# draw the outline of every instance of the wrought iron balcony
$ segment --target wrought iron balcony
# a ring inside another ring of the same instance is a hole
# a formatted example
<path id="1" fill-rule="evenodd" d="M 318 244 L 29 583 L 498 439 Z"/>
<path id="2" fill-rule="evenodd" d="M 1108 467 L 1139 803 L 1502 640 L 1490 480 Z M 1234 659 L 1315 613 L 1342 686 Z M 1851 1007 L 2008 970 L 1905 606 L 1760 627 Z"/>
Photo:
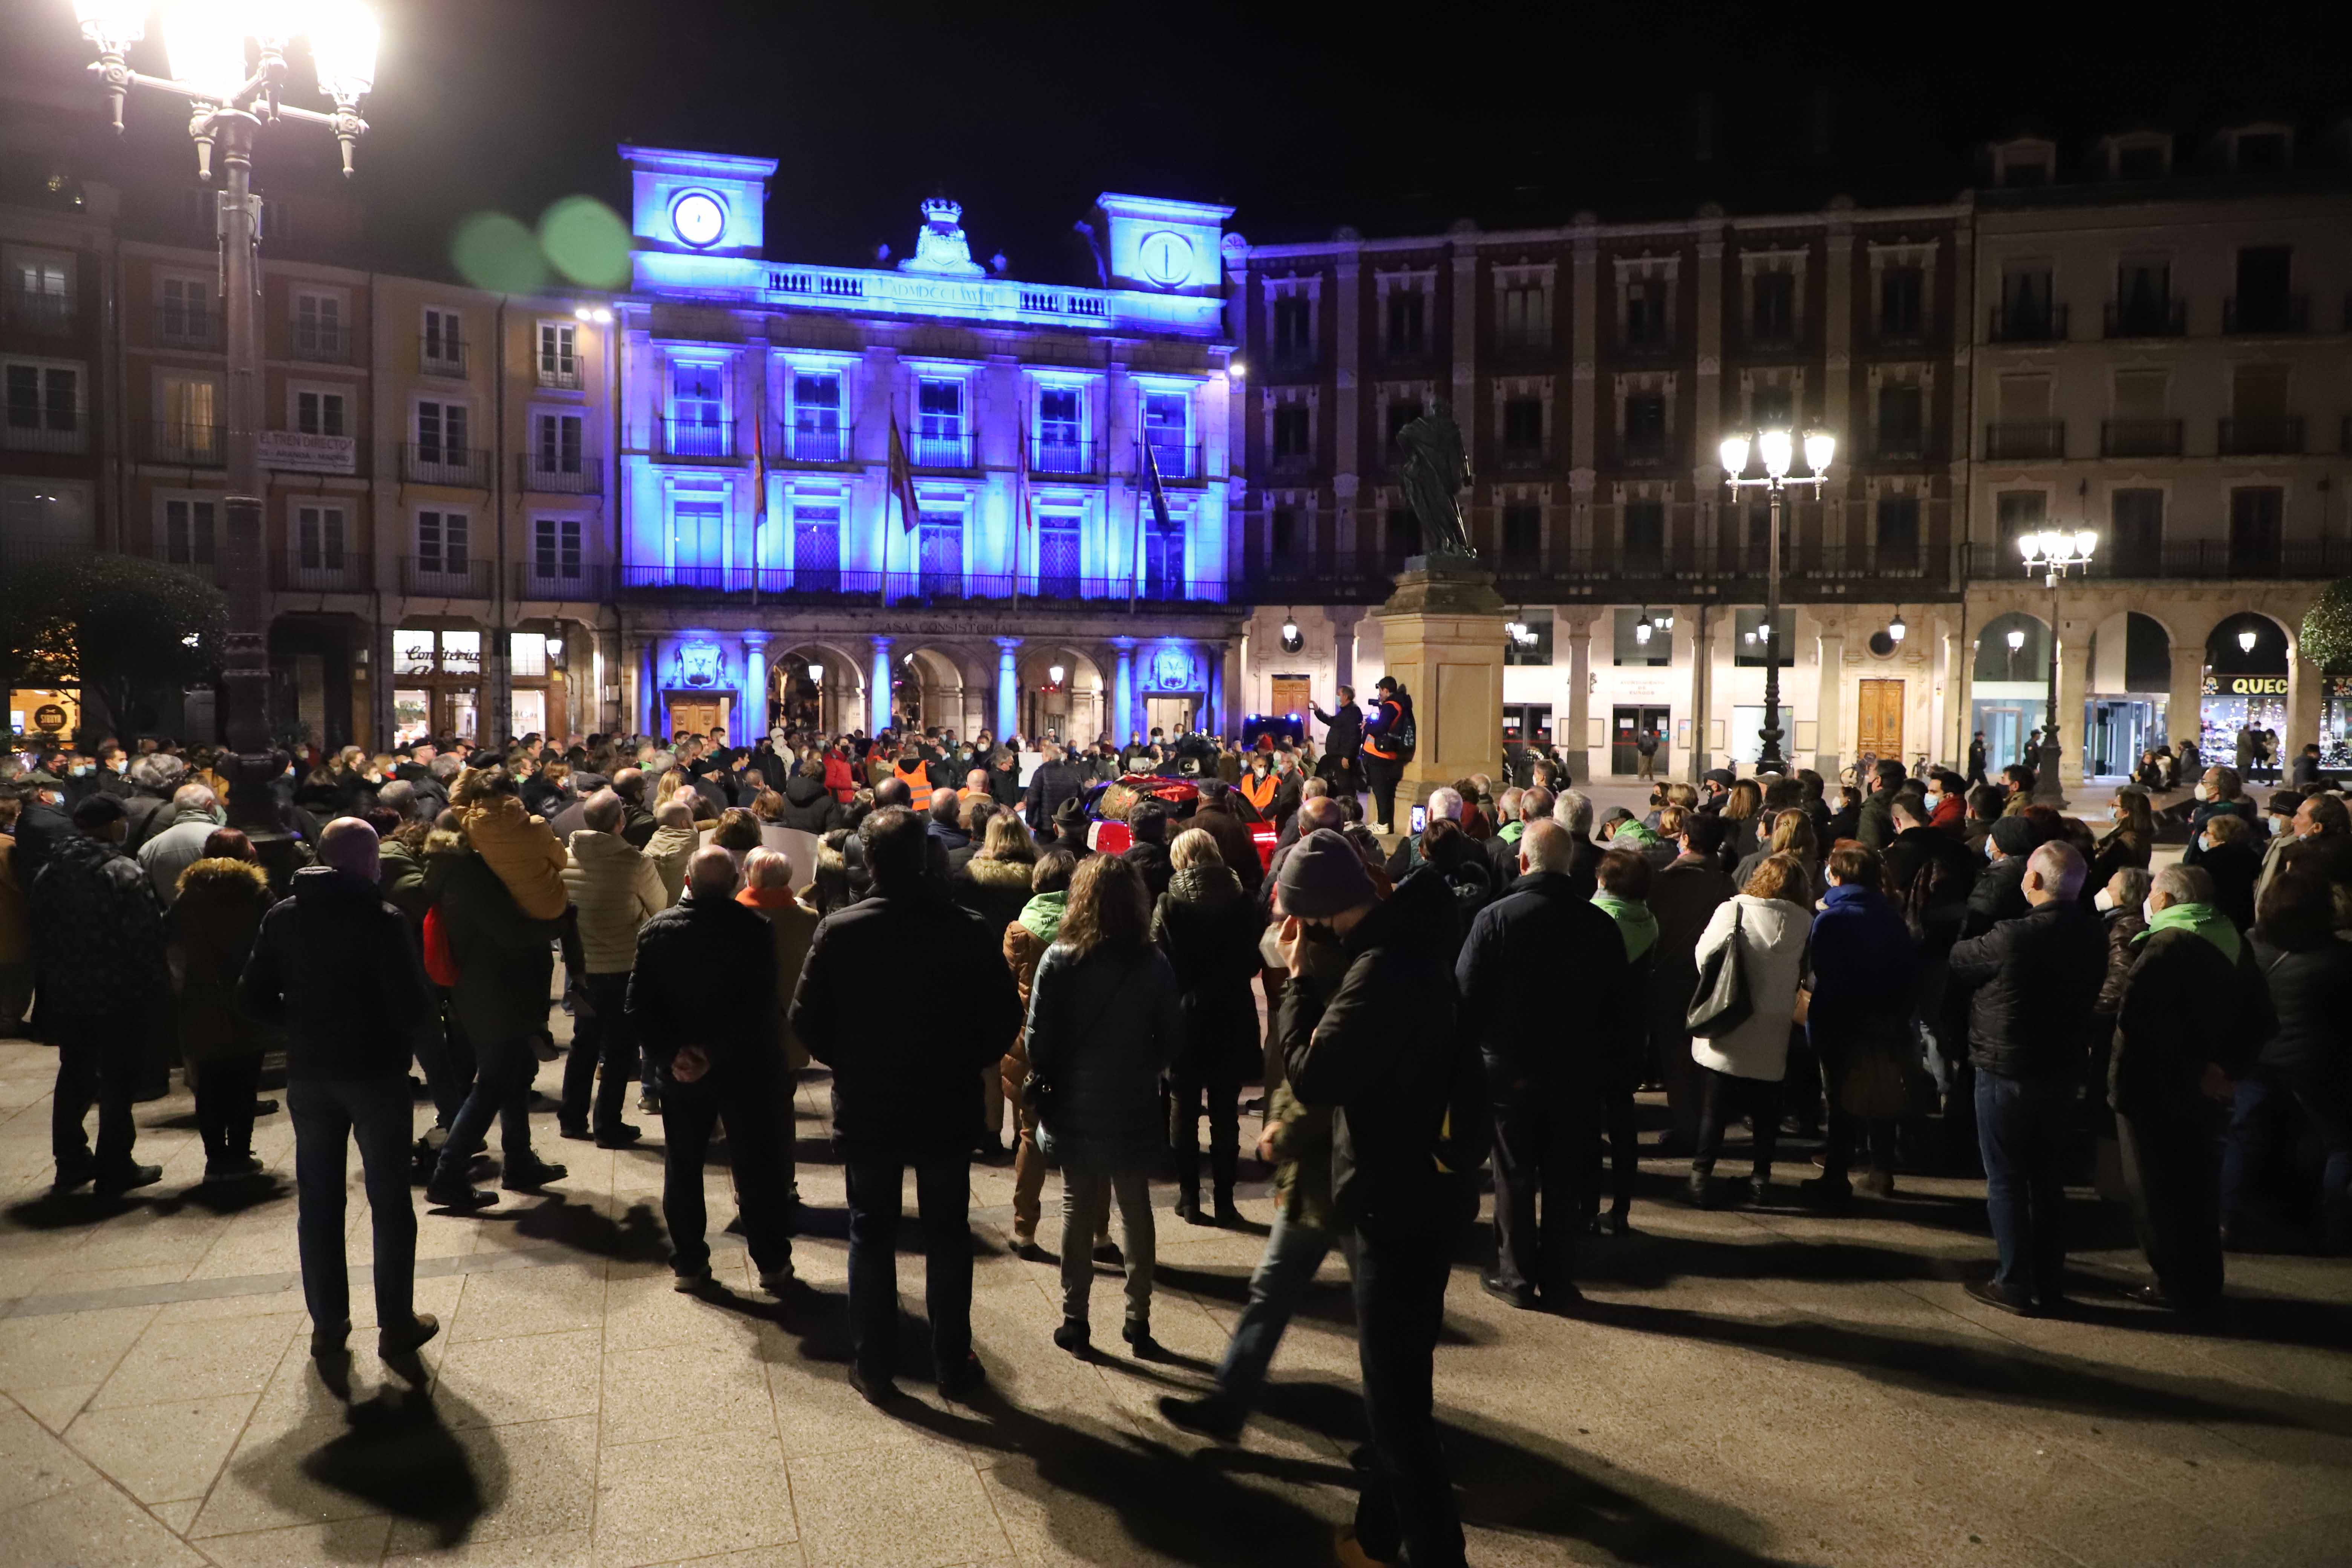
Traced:
<path id="1" fill-rule="evenodd" d="M 181 421 L 154 421 L 146 425 L 140 455 L 142 461 L 205 468 L 224 468 L 226 457 L 226 426 Z"/>
<path id="2" fill-rule="evenodd" d="M 489 598 L 492 591 L 492 563 L 470 554 L 446 554 L 435 557 L 402 557 L 400 563 L 401 591 L 414 595 L 478 599 Z"/>
<path id="3" fill-rule="evenodd" d="M 510 594 L 517 600 L 563 601 L 588 603 L 601 602 L 609 596 L 611 573 L 603 563 L 561 558 L 542 558 L 535 554 L 531 558 L 513 563 Z"/>
<path id="4" fill-rule="evenodd" d="M 373 588 L 373 560 L 354 548 L 298 551 L 273 563 L 273 586 L 280 592 L 365 592 Z"/>
<path id="5" fill-rule="evenodd" d="M 2304 419 L 2296 415 L 2222 417 L 2219 422 L 2217 451 L 2225 456 L 2302 455 L 2305 450 Z"/>
<path id="6" fill-rule="evenodd" d="M 1990 421 L 1986 426 L 1985 456 L 1988 460 L 2007 461 L 2057 459 L 2064 458 L 2064 421 L 2051 419 Z"/>
<path id="7" fill-rule="evenodd" d="M 854 426 L 786 425 L 780 430 L 769 454 L 771 460 L 818 464 L 837 464 L 854 460 Z"/>
<path id="8" fill-rule="evenodd" d="M 2140 302 L 2111 301 L 2104 308 L 2104 336 L 2109 339 L 2182 336 L 2185 332 L 2185 300 L 2168 300 Z"/>
<path id="9" fill-rule="evenodd" d="M 916 568 L 884 572 L 826 567 L 679 566 L 653 562 L 618 567 L 615 595 L 632 599 L 718 596 L 833 604 L 1011 602 L 1016 595 L 1023 600 L 1117 603 L 1130 597 L 1155 605 L 1225 603 L 1227 586 L 1222 580 L 1186 579 L 1148 572 L 1139 581 L 1123 577 L 1090 577 L 1024 571 L 1017 582 L 1012 574 Z"/>
<path id="10" fill-rule="evenodd" d="M 670 460 L 719 459 L 731 461 L 744 456 L 738 448 L 736 428 L 731 421 L 666 418 L 658 421 L 658 447 L 655 456 Z"/>
<path id="11" fill-rule="evenodd" d="M 1080 478 L 1100 478 L 1104 469 L 1105 446 L 1100 442 L 1041 436 L 1029 441 L 1029 467 L 1032 474 Z"/>
<path id="12" fill-rule="evenodd" d="M 2178 457 L 2183 451 L 2182 421 L 2177 418 L 2140 417 L 2104 419 L 2101 428 L 2101 456 L 2112 458 Z"/>
<path id="13" fill-rule="evenodd" d="M 205 351 L 219 351 L 223 341 L 223 319 L 218 310 L 199 306 L 166 304 L 156 307 L 153 315 L 153 340 L 157 346 Z"/>
<path id="14" fill-rule="evenodd" d="M 518 487 L 524 491 L 549 494 L 600 495 L 604 493 L 604 474 L 602 463 L 591 453 L 583 452 L 569 459 L 559 454 L 551 460 L 547 454 L 534 451 L 517 455 Z"/>
<path id="15" fill-rule="evenodd" d="M 421 374 L 433 376 L 462 378 L 467 373 L 467 347 L 462 338 L 450 334 L 423 334 L 419 340 L 419 366 Z"/>
<path id="16" fill-rule="evenodd" d="M 2227 296 L 2223 301 L 2223 332 L 2231 334 L 2301 334 L 2308 329 L 2308 299 L 2305 294 L 2285 295 Z"/>
<path id="17" fill-rule="evenodd" d="M 20 331 L 43 335 L 69 335 L 75 331 L 78 318 L 74 296 L 17 287 L 8 291 L 6 314 L 8 324 Z"/>
<path id="18" fill-rule="evenodd" d="M 2041 306 L 1994 306 L 1989 315 L 1988 341 L 1998 343 L 2016 343 L 2063 342 L 2068 337 L 2069 319 L 2068 306 L 2061 301 Z"/>
<path id="19" fill-rule="evenodd" d="M 436 443 L 403 445 L 401 476 L 407 482 L 488 489 L 491 454 L 486 449 Z"/>
<path id="20" fill-rule="evenodd" d="M 1188 445 L 1154 439 L 1148 443 L 1163 483 L 1200 482 L 1206 479 L 1202 447 L 1197 443 Z M 1137 474 L 1140 478 L 1147 474 L 1139 447 L 1137 456 Z"/>
<path id="21" fill-rule="evenodd" d="M 969 429 L 958 433 L 910 434 L 905 437 L 908 461 L 916 468 L 965 470 L 977 468 L 975 434 Z"/>
<path id="22" fill-rule="evenodd" d="M 289 335 L 291 357 L 314 363 L 348 363 L 352 356 L 352 335 L 349 329 L 338 323 L 298 321 L 293 323 Z"/>

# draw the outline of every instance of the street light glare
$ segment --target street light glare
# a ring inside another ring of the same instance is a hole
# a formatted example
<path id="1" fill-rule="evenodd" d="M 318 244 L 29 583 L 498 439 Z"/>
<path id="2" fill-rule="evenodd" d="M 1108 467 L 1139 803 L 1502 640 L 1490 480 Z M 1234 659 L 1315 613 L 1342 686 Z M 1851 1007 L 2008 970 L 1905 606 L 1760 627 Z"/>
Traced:
<path id="1" fill-rule="evenodd" d="M 310 21 L 308 29 L 320 88 L 340 100 L 357 100 L 372 89 L 377 59 L 380 26 L 371 7 L 360 0 L 328 0 L 327 4 L 307 6 Z"/>
<path id="2" fill-rule="evenodd" d="M 245 18 L 229 0 L 174 0 L 163 12 L 163 31 L 171 77 L 204 96 L 224 103 L 233 100 L 247 80 Z"/>
<path id="3" fill-rule="evenodd" d="M 1823 430 L 1812 430 L 1804 437 L 1803 446 L 1808 468 L 1817 475 L 1825 473 L 1832 461 L 1836 444 L 1834 437 Z"/>
<path id="4" fill-rule="evenodd" d="M 1720 443 L 1719 455 L 1727 474 L 1735 478 L 1744 471 L 1748 464 L 1750 447 L 1749 438 L 1745 435 L 1734 435 L 1724 438 Z"/>
<path id="5" fill-rule="evenodd" d="M 147 0 L 75 0 L 75 15 L 84 33 L 96 39 L 121 44 L 133 43 L 144 37 L 150 5 Z"/>
<path id="6" fill-rule="evenodd" d="M 1794 440 L 1788 430 L 1765 430 L 1758 437 L 1758 447 L 1767 473 L 1774 478 L 1783 478 L 1790 471 Z"/>
<path id="7" fill-rule="evenodd" d="M 1228 363 L 1227 372 L 1229 379 L 1234 382 L 1240 382 L 1245 379 L 1247 371 L 1244 362 L 1237 359 Z"/>
<path id="8" fill-rule="evenodd" d="M 2258 639 L 2256 631 L 2249 627 L 2239 634 L 2237 639 L 2242 651 L 2249 653 L 2252 651 Z"/>
<path id="9" fill-rule="evenodd" d="M 2025 640 L 2025 631 L 2021 627 L 2013 627 L 2005 635 L 2009 648 L 2013 653 L 2021 649 Z"/>

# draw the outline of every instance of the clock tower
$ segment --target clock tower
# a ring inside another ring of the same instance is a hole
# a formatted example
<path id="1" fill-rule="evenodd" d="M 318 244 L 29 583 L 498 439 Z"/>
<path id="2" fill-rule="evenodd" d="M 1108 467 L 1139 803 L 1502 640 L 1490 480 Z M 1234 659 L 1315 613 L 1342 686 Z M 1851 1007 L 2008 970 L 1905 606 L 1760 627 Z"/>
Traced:
<path id="1" fill-rule="evenodd" d="M 776 160 L 625 145 L 619 150 L 631 173 L 634 245 L 640 256 L 638 273 L 646 271 L 646 253 L 741 258 L 760 257 L 764 247 L 764 211 L 767 182 L 778 167 Z M 658 264 L 666 280 L 673 279 L 677 263 Z"/>

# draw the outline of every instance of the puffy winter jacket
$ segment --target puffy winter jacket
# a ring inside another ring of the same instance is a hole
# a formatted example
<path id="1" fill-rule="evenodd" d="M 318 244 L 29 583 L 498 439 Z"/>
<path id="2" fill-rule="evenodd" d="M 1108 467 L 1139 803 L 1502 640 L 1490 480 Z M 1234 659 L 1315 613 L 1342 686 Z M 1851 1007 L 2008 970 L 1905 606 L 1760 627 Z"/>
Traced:
<path id="1" fill-rule="evenodd" d="M 1624 943 L 1612 917 L 1577 892 L 1564 872 L 1530 872 L 1483 910 L 1471 923 L 1455 966 L 1465 1033 L 1486 1057 L 1491 1089 L 1498 1097 L 1526 1089 L 1558 1090 L 1621 1079 L 1643 1036 L 1642 996 L 1633 988 Z"/>
<path id="2" fill-rule="evenodd" d="M 1696 945 L 1693 960 L 1702 973 L 1709 955 L 1730 942 L 1735 924 L 1739 931 L 1745 965 L 1743 973 L 1751 1011 L 1738 1026 L 1717 1037 L 1691 1038 L 1691 1058 L 1700 1065 L 1735 1077 L 1777 1082 L 1786 1077 L 1788 1047 L 1796 993 L 1803 974 L 1810 926 L 1808 911 L 1780 898 L 1761 898 L 1740 893 L 1717 908 Z"/>
<path id="3" fill-rule="evenodd" d="M 1097 1170 L 1136 1170 L 1152 1163 L 1165 1144 L 1159 1081 L 1175 1057 L 1182 1037 L 1178 989 L 1172 970 L 1156 947 L 1133 955 L 1097 952 L 1081 957 L 1059 942 L 1048 947 L 1034 973 L 1024 1040 L 1033 1069 L 1055 1086 L 1051 1102 L 1039 1117 L 1038 1148 L 1050 1161 Z"/>
<path id="4" fill-rule="evenodd" d="M 253 862 L 219 858 L 196 860 L 182 873 L 170 919 L 173 942 L 181 959 L 178 1018 L 182 1048 L 190 1061 L 200 1064 L 261 1051 L 270 1043 L 266 1033 L 238 1001 L 239 983 L 262 921 L 274 901 L 261 866 Z"/>
<path id="5" fill-rule="evenodd" d="M 819 835 L 841 825 L 841 808 L 821 780 L 797 773 L 786 779 L 782 789 L 786 803 L 777 820 L 782 826 Z"/>
<path id="6" fill-rule="evenodd" d="M 2195 930 L 2169 929 L 2144 933 L 2118 1013 L 2109 1068 L 2108 1104 L 2122 1116 L 2166 1116 L 2199 1104 L 2205 1068 L 2214 1062 L 2234 1077 L 2253 1062 L 2262 1043 L 2275 1032 L 2276 1017 L 2251 943 L 2240 939 L 2233 957 Z"/>
<path id="7" fill-rule="evenodd" d="M 450 861 L 435 903 L 460 977 L 449 992 L 455 1013 L 469 1037 L 479 1046 L 536 1035 L 545 1027 L 553 965 L 551 945 L 557 938 L 560 921 L 530 918 L 524 913 L 509 887 L 478 854 L 463 854 Z"/>
<path id="8" fill-rule="evenodd" d="M 572 836 L 563 877 L 565 887 L 574 908 L 586 973 L 593 974 L 625 973 L 634 966 L 638 933 L 645 921 L 667 906 L 667 897 L 655 862 L 616 834 L 584 829 Z"/>
<path id="9" fill-rule="evenodd" d="M 1949 979 L 1954 987 L 1970 988 L 1968 1027 L 1971 1058 L 1979 1069 L 2017 1079 L 2046 1079 L 2080 1073 L 2087 1026 L 2105 973 L 2106 933 L 2095 918 L 2070 900 L 2034 907 L 2024 916 L 1998 921 L 1987 931 L 1957 943 L 1949 953 Z"/>
<path id="10" fill-rule="evenodd" d="M 1209 866 L 1176 871 L 1154 908 L 1150 934 L 1171 965 L 1180 994 L 1183 1026 L 1178 1059 L 1201 1070 L 1248 1071 L 1262 1060 L 1257 1016 L 1250 984 L 1264 966 L 1258 947 L 1265 922 L 1238 879 L 1228 868 Z"/>
<path id="11" fill-rule="evenodd" d="M 1034 868 L 1024 861 L 999 861 L 975 856 L 968 860 L 947 880 L 950 895 L 957 904 L 981 916 L 992 932 L 999 934 L 1018 918 L 1030 898 Z"/>
<path id="12" fill-rule="evenodd" d="M 291 894 L 265 915 L 242 978 L 239 995 L 249 1015 L 287 1029 L 289 1078 L 345 1080 L 405 1074 L 412 1059 L 412 1032 L 431 1013 L 433 994 L 405 918 L 366 882 L 329 867 L 316 865 L 294 873 Z"/>
<path id="13" fill-rule="evenodd" d="M 688 861 L 702 841 L 694 829 L 658 826 L 643 845 L 642 853 L 655 867 L 663 889 L 663 908 L 677 903 L 683 894 Z"/>
<path id="14" fill-rule="evenodd" d="M 774 941 L 768 921 L 758 911 L 730 898 L 701 904 L 689 893 L 683 902 L 647 920 L 639 932 L 625 1010 L 649 1055 L 666 1066 L 684 1046 L 699 1047 L 718 1068 L 751 1051 L 781 1052 L 782 1037 Z"/>
<path id="15" fill-rule="evenodd" d="M 2265 976 L 2278 1024 L 2262 1046 L 2257 1058 L 2262 1068 L 2298 1080 L 2336 1083 L 2352 1063 L 2352 944 L 2334 936 L 2311 948 L 2284 950 L 2258 939 L 2253 943 L 2255 963 Z"/>
<path id="16" fill-rule="evenodd" d="M 141 866 L 111 846 L 73 831 L 56 840 L 26 896 L 37 992 L 36 1037 L 54 1039 L 59 1030 L 93 1026 L 138 1027 L 168 998 L 164 911 Z"/>
<path id="17" fill-rule="evenodd" d="M 518 796 L 502 795 L 480 797 L 460 809 L 461 826 L 470 845 L 507 887 L 520 910 L 533 920 L 553 920 L 562 917 L 567 899 L 562 873 L 566 863 L 565 850 L 543 820 L 530 815 Z"/>

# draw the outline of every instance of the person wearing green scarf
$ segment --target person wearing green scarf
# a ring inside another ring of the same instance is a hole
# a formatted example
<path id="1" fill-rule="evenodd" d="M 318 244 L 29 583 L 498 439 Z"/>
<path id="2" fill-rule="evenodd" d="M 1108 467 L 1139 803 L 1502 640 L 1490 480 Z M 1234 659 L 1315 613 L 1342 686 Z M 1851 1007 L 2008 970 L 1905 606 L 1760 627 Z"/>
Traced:
<path id="1" fill-rule="evenodd" d="M 2242 934 L 2216 905 L 2210 902 L 2158 902 L 2158 894 L 2150 893 L 2148 925 L 2133 939 L 2134 946 L 2144 945 L 2163 931 L 2186 931 L 2211 944 L 2228 963 L 2236 963 L 2242 946 Z"/>
<path id="2" fill-rule="evenodd" d="M 1067 891 L 1066 888 L 1034 894 L 1024 907 L 1017 922 L 1045 945 L 1051 945 L 1055 940 L 1066 911 Z"/>
<path id="3" fill-rule="evenodd" d="M 1591 901 L 1608 914 L 1616 924 L 1625 945 L 1629 962 L 1638 963 L 1658 939 L 1659 928 L 1656 919 L 1644 901 L 1622 898 L 1604 890 L 1595 893 Z"/>

